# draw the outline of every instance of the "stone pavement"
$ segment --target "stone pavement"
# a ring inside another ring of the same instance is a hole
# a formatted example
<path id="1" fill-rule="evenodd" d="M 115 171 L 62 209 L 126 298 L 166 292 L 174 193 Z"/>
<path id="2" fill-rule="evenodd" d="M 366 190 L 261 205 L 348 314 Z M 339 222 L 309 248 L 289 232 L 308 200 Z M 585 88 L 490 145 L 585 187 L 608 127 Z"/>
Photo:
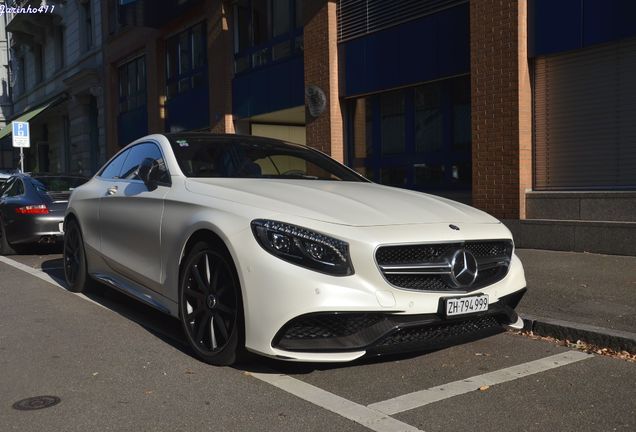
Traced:
<path id="1" fill-rule="evenodd" d="M 525 322 L 526 328 L 544 336 L 550 336 L 573 341 L 579 340 L 601 346 L 621 350 L 636 352 L 636 257 L 525 249 L 517 249 L 517 253 L 524 265 L 528 287 L 528 291 L 517 309 Z"/>

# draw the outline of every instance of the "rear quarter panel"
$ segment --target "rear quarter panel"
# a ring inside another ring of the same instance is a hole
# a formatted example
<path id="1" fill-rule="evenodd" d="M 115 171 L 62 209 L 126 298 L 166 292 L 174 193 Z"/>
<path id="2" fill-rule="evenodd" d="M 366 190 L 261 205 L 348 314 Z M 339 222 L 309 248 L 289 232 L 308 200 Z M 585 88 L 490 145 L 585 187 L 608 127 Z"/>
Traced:
<path id="1" fill-rule="evenodd" d="M 106 189 L 103 181 L 96 177 L 73 191 L 66 212 L 67 220 L 70 213 L 73 214 L 78 220 L 88 255 L 100 250 L 100 238 L 99 225 L 100 221 L 99 212 L 99 201 Z M 94 262 L 94 260 L 89 260 L 89 262 Z"/>

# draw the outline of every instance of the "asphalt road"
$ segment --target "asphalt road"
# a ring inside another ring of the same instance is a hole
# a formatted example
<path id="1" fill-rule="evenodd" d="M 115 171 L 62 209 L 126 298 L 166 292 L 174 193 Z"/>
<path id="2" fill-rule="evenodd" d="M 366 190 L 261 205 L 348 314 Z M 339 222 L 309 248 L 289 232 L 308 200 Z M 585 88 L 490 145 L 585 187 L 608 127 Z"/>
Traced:
<path id="1" fill-rule="evenodd" d="M 230 368 L 211 367 L 193 358 L 186 346 L 178 323 L 106 287 L 79 297 L 44 279 L 61 277 L 61 256 L 50 250 L 37 254 L 11 257 L 11 265 L 0 261 L 0 431 L 65 431 L 110 430 L 273 431 L 472 431 L 479 430 L 524 431 L 636 431 L 636 365 L 618 359 L 589 355 L 507 332 L 483 340 L 434 352 L 408 356 L 364 360 L 347 365 L 293 364 L 255 357 L 245 364 Z M 11 407 L 17 400 L 40 395 L 59 396 L 61 403 L 45 409 L 22 412 Z M 26 265 L 22 270 L 15 267 L 16 261 Z"/>

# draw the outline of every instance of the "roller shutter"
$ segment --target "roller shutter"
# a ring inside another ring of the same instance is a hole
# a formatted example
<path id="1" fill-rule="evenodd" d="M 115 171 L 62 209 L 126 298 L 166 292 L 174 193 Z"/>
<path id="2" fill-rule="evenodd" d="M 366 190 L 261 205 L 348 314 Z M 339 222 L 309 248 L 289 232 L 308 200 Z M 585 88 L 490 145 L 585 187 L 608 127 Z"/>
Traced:
<path id="1" fill-rule="evenodd" d="M 339 0 L 337 12 L 338 20 L 338 42 L 342 42 L 372 33 L 412 20 L 444 10 L 467 2 L 467 0 L 401 0 L 397 1 L 377 0 Z"/>
<path id="2" fill-rule="evenodd" d="M 591 190 L 636 189 L 636 37 L 612 43 L 571 52 L 535 58 L 533 107 L 534 115 L 534 185 L 536 190 Z"/>

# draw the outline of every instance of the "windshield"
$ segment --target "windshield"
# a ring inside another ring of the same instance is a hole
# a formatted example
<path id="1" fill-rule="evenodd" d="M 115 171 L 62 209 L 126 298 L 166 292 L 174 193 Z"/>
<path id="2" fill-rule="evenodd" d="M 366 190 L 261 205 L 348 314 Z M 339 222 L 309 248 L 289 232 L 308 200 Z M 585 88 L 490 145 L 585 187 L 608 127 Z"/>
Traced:
<path id="1" fill-rule="evenodd" d="M 275 140 L 203 135 L 174 135 L 168 136 L 178 163 L 186 177 L 253 178 L 267 178 L 367 182 L 364 178 L 348 168 L 340 164 L 321 153 L 299 145 L 293 145 Z"/>
<path id="2" fill-rule="evenodd" d="M 51 176 L 45 176 L 43 177 L 32 177 L 33 183 L 37 189 L 43 192 L 60 192 L 71 191 L 83 184 L 88 180 L 82 177 Z"/>

